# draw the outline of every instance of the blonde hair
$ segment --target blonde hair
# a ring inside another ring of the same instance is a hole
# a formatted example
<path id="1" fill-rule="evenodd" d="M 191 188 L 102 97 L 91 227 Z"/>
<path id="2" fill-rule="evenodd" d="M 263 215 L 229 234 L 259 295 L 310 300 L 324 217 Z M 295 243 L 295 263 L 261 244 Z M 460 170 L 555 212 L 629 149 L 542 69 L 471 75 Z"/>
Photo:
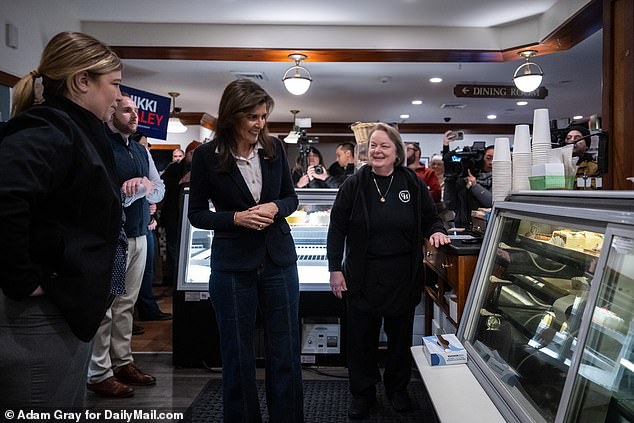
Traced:
<path id="1" fill-rule="evenodd" d="M 390 140 L 395 146 L 396 150 L 396 161 L 394 165 L 396 167 L 401 166 L 404 164 L 406 156 L 404 144 L 400 135 L 397 129 L 392 126 L 385 123 L 377 123 L 370 131 L 368 135 L 368 141 L 373 133 L 379 131 L 385 132 Z"/>
<path id="2" fill-rule="evenodd" d="M 122 69 L 122 64 L 120 58 L 108 46 L 89 35 L 77 32 L 61 32 L 53 37 L 45 47 L 38 68 L 25 75 L 14 87 L 12 111 L 12 117 L 41 100 L 35 99 L 35 80 L 41 76 L 45 95 L 66 96 L 76 94 L 78 90 L 73 79 L 78 73 L 87 72 L 92 79 Z"/>

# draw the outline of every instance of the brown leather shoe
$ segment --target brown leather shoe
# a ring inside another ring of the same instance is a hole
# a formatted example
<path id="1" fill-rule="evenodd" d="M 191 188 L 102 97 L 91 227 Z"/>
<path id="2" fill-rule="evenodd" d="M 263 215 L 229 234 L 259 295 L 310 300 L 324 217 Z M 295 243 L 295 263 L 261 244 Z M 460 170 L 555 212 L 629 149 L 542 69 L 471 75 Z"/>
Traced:
<path id="1" fill-rule="evenodd" d="M 141 371 L 133 362 L 114 371 L 115 377 L 120 381 L 129 385 L 144 386 L 152 385 L 156 384 L 156 378 L 152 376 Z"/>
<path id="2" fill-rule="evenodd" d="M 87 383 L 87 389 L 101 396 L 113 398 L 126 398 L 134 395 L 134 388 L 117 380 L 114 376 L 112 376 L 98 383 Z"/>

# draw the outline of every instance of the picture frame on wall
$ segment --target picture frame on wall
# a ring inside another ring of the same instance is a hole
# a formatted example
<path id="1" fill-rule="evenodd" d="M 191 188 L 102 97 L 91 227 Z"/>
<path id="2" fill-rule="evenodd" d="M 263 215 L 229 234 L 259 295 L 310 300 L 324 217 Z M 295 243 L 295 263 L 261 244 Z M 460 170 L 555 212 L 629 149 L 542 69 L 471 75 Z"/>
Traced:
<path id="1" fill-rule="evenodd" d="M 429 167 L 430 163 L 430 158 L 428 157 L 420 157 L 420 164 L 426 166 L 424 167 Z"/>

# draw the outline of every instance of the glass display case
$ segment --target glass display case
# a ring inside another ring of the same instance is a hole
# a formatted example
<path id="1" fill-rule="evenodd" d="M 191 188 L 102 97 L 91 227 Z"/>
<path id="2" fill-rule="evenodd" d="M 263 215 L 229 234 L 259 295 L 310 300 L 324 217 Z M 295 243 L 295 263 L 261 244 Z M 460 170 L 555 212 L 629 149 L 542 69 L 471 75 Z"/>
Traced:
<path id="1" fill-rule="evenodd" d="M 337 191 L 336 189 L 298 189 L 299 205 L 297 211 L 287 218 L 295 244 L 298 257 L 298 270 L 300 285 L 300 291 L 330 291 L 329 284 L 329 275 L 326 256 L 326 240 L 330 213 Z M 182 217 L 177 289 L 187 291 L 207 291 L 210 273 L 211 245 L 213 237 L 213 231 L 199 229 L 191 226 L 185 212 Z M 188 210 L 189 192 L 186 188 L 183 198 L 183 210 Z M 213 204 L 209 208 L 213 210 Z"/>
<path id="2" fill-rule="evenodd" d="M 343 365 L 345 361 L 345 303 L 332 295 L 329 285 L 329 275 L 326 256 L 326 242 L 330 211 L 336 195 L 337 189 L 298 189 L 299 204 L 297 211 L 287 218 L 295 244 L 298 257 L 297 263 L 300 286 L 300 318 L 302 338 L 302 363 L 322 365 Z M 191 226 L 185 212 L 182 216 L 176 290 L 173 297 L 174 316 L 173 323 L 173 361 L 175 365 L 186 367 L 211 367 L 220 366 L 219 336 L 212 304 L 209 300 L 208 285 L 210 274 L 211 245 L 213 238 L 213 231 L 197 229 Z M 264 354 L 264 331 L 256 321 L 256 359 L 262 359 Z M 189 194 L 187 188 L 182 196 L 183 210 L 188 210 Z"/>
<path id="3" fill-rule="evenodd" d="M 541 191 L 513 194 L 508 201 L 496 203 L 484 240 L 459 333 L 469 353 L 469 367 L 507 421 L 556 422 L 611 422 L 634 421 L 634 322 L 634 194 L 630 192 L 603 192 Z"/>

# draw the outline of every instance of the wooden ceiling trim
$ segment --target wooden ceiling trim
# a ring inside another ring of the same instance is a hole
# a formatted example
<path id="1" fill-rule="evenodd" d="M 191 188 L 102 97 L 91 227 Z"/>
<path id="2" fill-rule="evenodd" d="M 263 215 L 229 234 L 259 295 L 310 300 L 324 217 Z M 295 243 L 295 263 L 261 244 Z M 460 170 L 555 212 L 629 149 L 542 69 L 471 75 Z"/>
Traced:
<path id="1" fill-rule="evenodd" d="M 15 86 L 20 79 L 20 77 L 1 71 L 0 72 L 0 85 L 11 87 Z"/>
<path id="2" fill-rule="evenodd" d="M 519 60 L 519 52 L 528 49 L 536 50 L 538 55 L 550 54 L 563 51 L 573 47 L 587 38 L 602 28 L 603 24 L 602 20 L 603 8 L 603 4 L 601 0 L 592 0 L 579 11 L 539 42 L 537 43 L 520 46 L 504 50 L 502 54 L 505 61 Z"/>
<path id="3" fill-rule="evenodd" d="M 164 47 L 149 46 L 145 47 L 113 46 L 112 47 L 122 59 L 159 60 L 192 60 L 227 61 L 282 62 L 290 62 L 288 54 L 301 53 L 307 56 L 305 63 L 316 62 L 351 62 L 355 63 L 370 62 L 408 62 L 412 63 L 435 62 L 503 62 L 502 52 L 490 50 L 435 50 L 427 49 L 423 50 L 411 49 L 330 49 L 306 50 L 214 47 Z"/>
<path id="4" fill-rule="evenodd" d="M 277 62 L 288 62 L 288 54 L 299 53 L 307 55 L 306 63 L 315 62 L 405 62 L 417 63 L 428 62 L 501 62 L 518 60 L 518 53 L 523 50 L 534 49 L 538 51 L 538 55 L 549 54 L 569 49 L 593 34 L 602 27 L 602 0 L 591 0 L 587 5 L 539 42 L 518 46 L 509 49 L 499 50 L 425 49 L 314 49 L 310 50 L 250 48 L 213 47 L 161 46 L 113 46 L 114 50 L 124 59 L 236 61 Z"/>

